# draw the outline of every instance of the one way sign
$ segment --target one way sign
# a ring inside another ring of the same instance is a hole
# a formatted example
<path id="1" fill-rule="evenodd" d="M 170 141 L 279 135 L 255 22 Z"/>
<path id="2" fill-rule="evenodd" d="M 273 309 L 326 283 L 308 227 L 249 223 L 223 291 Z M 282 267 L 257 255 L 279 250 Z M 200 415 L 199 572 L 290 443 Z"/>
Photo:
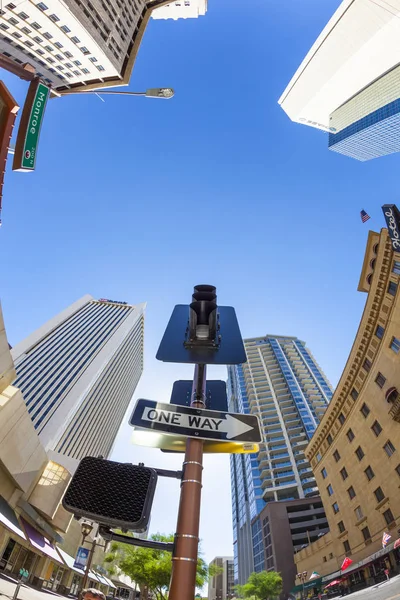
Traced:
<path id="1" fill-rule="evenodd" d="M 258 443 L 262 440 L 258 418 L 252 415 L 235 414 L 210 410 L 202 410 L 170 404 L 164 404 L 149 400 L 139 399 L 136 405 L 130 420 L 130 425 L 142 429 L 162 432 L 166 434 L 193 437 L 206 440 L 233 441 L 248 443 Z"/>

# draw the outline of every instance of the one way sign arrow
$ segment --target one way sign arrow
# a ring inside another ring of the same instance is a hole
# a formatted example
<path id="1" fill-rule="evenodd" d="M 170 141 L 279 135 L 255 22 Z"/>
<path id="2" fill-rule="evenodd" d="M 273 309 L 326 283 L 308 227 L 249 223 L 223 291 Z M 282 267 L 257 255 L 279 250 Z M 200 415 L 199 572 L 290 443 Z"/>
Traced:
<path id="1" fill-rule="evenodd" d="M 136 404 L 129 423 L 136 428 L 163 432 L 167 434 L 198 438 L 208 440 L 233 441 L 260 443 L 261 436 L 258 418 L 253 415 L 234 414 L 209 410 L 202 410 L 175 405 L 158 403 L 150 400 L 140 399 Z"/>

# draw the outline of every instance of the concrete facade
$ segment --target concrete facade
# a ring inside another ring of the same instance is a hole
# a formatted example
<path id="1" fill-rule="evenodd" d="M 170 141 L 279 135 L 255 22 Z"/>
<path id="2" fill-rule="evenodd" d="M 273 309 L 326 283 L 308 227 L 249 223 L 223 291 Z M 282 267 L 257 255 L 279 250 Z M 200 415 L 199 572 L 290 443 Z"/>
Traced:
<path id="1" fill-rule="evenodd" d="M 386 228 L 379 233 L 370 231 L 358 289 L 367 294 L 366 303 L 355 340 L 341 378 L 332 400 L 319 426 L 306 450 L 306 454 L 313 468 L 332 534 L 331 546 L 335 564 L 339 568 L 346 556 L 350 556 L 354 563 L 347 572 L 350 573 L 349 585 L 363 585 L 374 581 L 381 576 L 385 566 L 395 572 L 399 571 L 400 557 L 398 550 L 393 550 L 400 524 L 400 497 L 399 493 L 400 475 L 400 304 L 398 288 L 400 271 L 400 253 L 394 253 Z M 326 549 L 313 544 L 296 555 L 299 571 L 307 570 L 312 561 L 314 569 L 323 574 L 333 567 L 333 562 L 327 565 L 324 560 Z M 391 536 L 386 548 L 382 548 L 382 537 L 385 532 Z"/>
<path id="2" fill-rule="evenodd" d="M 208 591 L 208 600 L 230 600 L 234 595 L 234 562 L 233 557 L 216 557 L 210 562 L 210 567 L 214 566 L 218 567 L 221 572 L 211 578 L 209 582 Z"/>
<path id="3" fill-rule="evenodd" d="M 0 18 L 0 52 L 21 65 L 28 62 L 35 67 L 39 76 L 61 94 L 86 89 L 97 89 L 111 86 L 128 85 L 141 40 L 153 9 L 164 4 L 166 0 L 109 0 L 105 3 L 100 0 L 93 0 L 89 3 L 78 0 L 48 0 L 44 2 L 32 2 L 28 0 L 17 0 L 2 7 Z"/>
<path id="4" fill-rule="evenodd" d="M 207 10 L 207 0 L 176 0 L 171 2 L 160 8 L 153 10 L 152 15 L 152 19 L 172 19 L 174 20 L 192 18 L 197 18 L 206 14 Z"/>
<path id="5" fill-rule="evenodd" d="M 317 496 L 312 498 L 268 503 L 261 513 L 253 522 L 253 527 L 258 526 L 261 533 L 258 549 L 264 561 L 258 560 L 258 571 L 275 571 L 281 574 L 283 581 L 283 598 L 287 598 L 295 583 L 297 570 L 293 558 L 294 554 L 310 543 L 325 538 L 329 530 L 327 520 L 321 499 Z"/>

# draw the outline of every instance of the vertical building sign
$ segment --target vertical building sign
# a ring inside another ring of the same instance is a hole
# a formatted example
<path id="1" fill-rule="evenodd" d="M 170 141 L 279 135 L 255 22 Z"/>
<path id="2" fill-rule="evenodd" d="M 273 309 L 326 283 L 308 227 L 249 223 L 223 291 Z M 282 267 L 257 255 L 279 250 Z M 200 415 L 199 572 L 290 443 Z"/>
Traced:
<path id="1" fill-rule="evenodd" d="M 382 208 L 388 229 L 389 233 L 392 243 L 393 250 L 396 252 L 400 252 L 400 212 L 396 205 L 392 204 L 384 204 Z"/>
<path id="2" fill-rule="evenodd" d="M 40 131 L 48 97 L 50 92 L 50 88 L 42 83 L 37 77 L 31 82 L 26 99 L 21 117 L 16 144 L 13 165 L 13 170 L 24 171 L 33 171 L 35 168 Z"/>

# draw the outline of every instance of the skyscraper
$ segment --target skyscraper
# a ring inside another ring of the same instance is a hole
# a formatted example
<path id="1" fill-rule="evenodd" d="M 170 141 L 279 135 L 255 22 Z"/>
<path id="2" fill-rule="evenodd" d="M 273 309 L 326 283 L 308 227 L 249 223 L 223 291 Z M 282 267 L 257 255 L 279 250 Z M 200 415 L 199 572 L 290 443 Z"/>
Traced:
<path id="1" fill-rule="evenodd" d="M 329 149 L 363 161 L 399 151 L 400 115 L 399 101 L 400 95 L 399 71 L 400 55 L 399 26 L 400 0 L 364 2 L 360 0 L 343 0 L 315 42 L 292 78 L 279 100 L 279 104 L 292 120 L 329 132 Z"/>
<path id="2" fill-rule="evenodd" d="M 60 92 L 94 89 L 128 84 L 142 38 L 151 14 L 152 9 L 162 5 L 165 0 L 92 0 L 92 2 L 82 2 L 78 0 L 55 0 L 37 1 L 15 0 L 11 3 L 3 2 L 0 13 L 0 52 L 18 64 L 29 63 L 36 68 L 38 75 L 47 83 Z"/>
<path id="3" fill-rule="evenodd" d="M 255 519 L 267 502 L 308 497 L 318 494 L 318 489 L 309 463 L 304 454 L 304 450 L 312 436 L 332 396 L 332 389 L 327 379 L 303 342 L 294 337 L 268 335 L 264 337 L 244 340 L 248 362 L 242 365 L 228 367 L 228 398 L 230 411 L 258 415 L 262 424 L 264 440 L 257 455 L 231 455 L 231 473 L 235 574 L 235 583 L 244 584 L 250 573 L 256 569 L 258 560 L 264 560 L 260 521 Z"/>
<path id="4" fill-rule="evenodd" d="M 207 0 L 177 0 L 156 9 L 152 13 L 152 19 L 170 19 L 177 20 L 183 18 L 197 18 L 206 14 L 207 10 Z"/>
<path id="5" fill-rule="evenodd" d="M 21 389 L 32 420 L 41 441 L 51 459 L 73 471 L 79 459 L 87 455 L 108 457 L 120 425 L 141 375 L 143 368 L 144 304 L 134 306 L 106 299 L 96 300 L 88 295 L 73 304 L 12 349 L 17 375 L 14 385 Z"/>

